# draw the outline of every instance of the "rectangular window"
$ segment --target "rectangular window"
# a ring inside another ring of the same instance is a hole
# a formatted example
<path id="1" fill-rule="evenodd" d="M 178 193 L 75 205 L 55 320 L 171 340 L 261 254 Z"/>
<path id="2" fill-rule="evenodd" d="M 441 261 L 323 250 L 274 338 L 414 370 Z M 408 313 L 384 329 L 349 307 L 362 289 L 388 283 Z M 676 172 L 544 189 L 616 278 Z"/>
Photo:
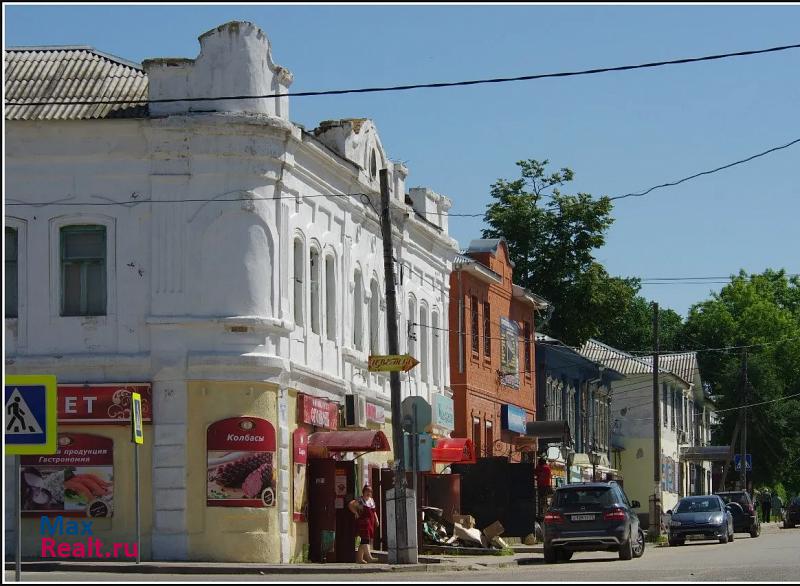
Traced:
<path id="1" fill-rule="evenodd" d="M 106 314 L 107 283 L 106 278 L 106 226 L 86 225 L 62 227 L 60 232 L 61 268 L 61 316 L 97 316 Z"/>
<path id="2" fill-rule="evenodd" d="M 471 310 L 472 350 L 475 354 L 479 352 L 479 327 L 478 304 L 477 297 L 473 296 L 471 298 Z"/>
<path id="3" fill-rule="evenodd" d="M 661 407 L 663 414 L 663 423 L 665 428 L 668 427 L 669 416 L 668 407 L 668 391 L 666 385 L 662 385 L 662 403 Z"/>
<path id="4" fill-rule="evenodd" d="M 439 354 L 441 350 L 440 343 L 439 318 L 438 312 L 432 312 L 432 359 L 433 379 L 433 383 L 436 387 L 440 385 L 440 356 Z"/>
<path id="5" fill-rule="evenodd" d="M 14 318 L 18 317 L 18 232 L 16 229 L 7 227 L 5 230 L 5 250 L 4 254 L 5 266 L 5 318 Z"/>
<path id="6" fill-rule="evenodd" d="M 484 356 L 491 357 L 491 323 L 490 304 L 487 302 L 483 304 L 483 313 L 484 311 L 483 320 L 484 344 Z"/>
<path id="7" fill-rule="evenodd" d="M 670 427 L 673 431 L 675 429 L 676 417 L 676 394 L 674 389 L 670 387 L 670 411 L 671 415 L 670 420 Z"/>
<path id="8" fill-rule="evenodd" d="M 493 457 L 493 424 L 490 420 L 485 422 L 486 444 L 486 457 Z"/>
<path id="9" fill-rule="evenodd" d="M 531 349 L 531 327 L 529 322 L 523 322 L 524 348 L 524 366 L 526 377 L 532 377 Z"/>
<path id="10" fill-rule="evenodd" d="M 420 372 L 421 380 L 427 383 L 429 380 L 429 358 L 428 337 L 429 333 L 427 311 L 428 310 L 421 306 L 420 313 L 420 327 L 419 329 L 421 338 L 420 343 Z"/>
<path id="11" fill-rule="evenodd" d="M 325 260 L 325 269 L 326 289 L 325 294 L 326 306 L 326 313 L 325 317 L 326 325 L 326 333 L 328 340 L 336 341 L 336 285 L 335 264 L 332 256 L 327 256 Z"/>
<path id="12" fill-rule="evenodd" d="M 473 417 L 473 441 L 476 457 L 480 457 L 481 453 L 481 421 L 478 417 Z"/>

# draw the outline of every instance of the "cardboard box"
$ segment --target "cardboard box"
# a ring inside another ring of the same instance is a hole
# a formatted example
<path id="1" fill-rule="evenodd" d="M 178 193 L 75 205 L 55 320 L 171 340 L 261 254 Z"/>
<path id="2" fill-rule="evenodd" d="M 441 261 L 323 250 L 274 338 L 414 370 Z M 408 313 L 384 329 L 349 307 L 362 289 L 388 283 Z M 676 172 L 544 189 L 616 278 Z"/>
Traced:
<path id="1" fill-rule="evenodd" d="M 499 521 L 496 521 L 490 525 L 483 530 L 483 534 L 487 536 L 490 540 L 495 537 L 500 535 L 504 532 L 504 528 Z"/>

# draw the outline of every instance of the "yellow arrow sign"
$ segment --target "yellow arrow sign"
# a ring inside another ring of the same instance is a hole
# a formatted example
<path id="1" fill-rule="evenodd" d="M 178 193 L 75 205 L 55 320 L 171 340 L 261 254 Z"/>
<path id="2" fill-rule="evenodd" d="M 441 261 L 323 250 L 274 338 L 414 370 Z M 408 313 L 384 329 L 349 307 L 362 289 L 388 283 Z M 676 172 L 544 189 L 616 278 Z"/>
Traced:
<path id="1" fill-rule="evenodd" d="M 368 370 L 371 372 L 398 372 L 400 371 L 407 372 L 420 363 L 413 356 L 407 355 L 369 355 Z"/>

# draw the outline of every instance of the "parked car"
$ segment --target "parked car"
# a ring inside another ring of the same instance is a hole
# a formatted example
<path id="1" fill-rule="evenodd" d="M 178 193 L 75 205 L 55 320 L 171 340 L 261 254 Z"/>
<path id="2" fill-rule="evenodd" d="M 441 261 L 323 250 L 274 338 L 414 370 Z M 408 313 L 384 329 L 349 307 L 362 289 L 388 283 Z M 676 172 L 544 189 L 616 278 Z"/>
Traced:
<path id="1" fill-rule="evenodd" d="M 716 493 L 725 503 L 735 505 L 730 509 L 733 516 L 734 530 L 737 533 L 749 533 L 752 538 L 760 536 L 761 525 L 756 512 L 752 498 L 746 491 L 726 491 Z"/>
<path id="2" fill-rule="evenodd" d="M 617 483 L 612 481 L 563 485 L 556 489 L 544 518 L 544 556 L 546 564 L 569 560 L 575 551 L 617 551 L 622 561 L 643 556 L 645 545 L 645 536 L 634 509 L 641 506 L 638 501 L 631 502 Z"/>
<path id="3" fill-rule="evenodd" d="M 783 523 L 784 528 L 793 528 L 798 524 L 800 524 L 800 496 L 795 496 L 790 500 L 785 509 Z"/>
<path id="4" fill-rule="evenodd" d="M 727 504 L 717 495 L 683 497 L 678 503 L 675 509 L 667 512 L 671 516 L 669 528 L 669 546 L 675 546 L 684 545 L 686 538 L 692 536 L 701 536 L 707 539 L 718 539 L 720 543 L 728 543 L 734 541 L 734 527 L 733 516 L 730 510 L 734 505 Z"/>

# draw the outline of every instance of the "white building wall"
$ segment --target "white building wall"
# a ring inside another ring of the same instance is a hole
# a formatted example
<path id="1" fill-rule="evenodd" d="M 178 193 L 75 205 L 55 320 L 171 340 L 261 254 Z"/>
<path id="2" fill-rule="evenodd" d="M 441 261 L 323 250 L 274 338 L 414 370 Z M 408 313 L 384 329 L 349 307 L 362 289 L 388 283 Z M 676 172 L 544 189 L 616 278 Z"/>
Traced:
<path id="1" fill-rule="evenodd" d="M 19 318 L 5 321 L 7 370 L 11 373 L 49 372 L 62 382 L 153 381 L 155 453 L 172 455 L 154 459 L 154 550 L 163 559 L 185 559 L 189 556 L 186 513 L 186 464 L 187 380 L 199 379 L 271 382 L 279 385 L 279 496 L 282 561 L 288 561 L 289 518 L 287 388 L 340 400 L 345 393 L 357 392 L 390 411 L 388 376 L 368 373 L 371 282 L 376 281 L 380 295 L 380 335 L 382 352 L 387 348 L 382 243 L 377 214 L 379 185 L 370 168 L 372 157 L 391 171 L 396 257 L 404 267 L 404 283 L 398 283 L 398 323 L 405 324 L 408 294 L 413 294 L 438 313 L 440 328 L 447 329 L 448 276 L 457 245 L 445 232 L 417 220 L 404 202 L 406 168 L 389 162 L 370 121 L 340 124 L 334 129 L 339 145 L 323 131 L 317 138 L 288 122 L 288 101 L 265 106 L 216 104 L 223 113 L 188 113 L 185 107 L 155 109 L 159 116 L 144 120 L 8 122 L 6 128 L 6 196 L 8 203 L 58 202 L 54 205 L 7 207 L 6 223 L 19 228 Z M 246 64 L 235 80 L 257 68 L 259 74 L 242 92 L 265 93 L 289 86 L 291 73 L 253 56 L 269 45 L 260 29 L 221 27 L 202 36 L 203 53 L 195 65 L 155 60 L 145 65 L 152 76 L 151 99 L 180 87 L 189 95 L 222 89 L 202 63 L 216 63 L 216 70 L 244 55 Z M 71 223 L 99 223 L 107 226 L 107 315 L 98 317 L 60 317 L 58 227 Z M 320 336 L 310 331 L 309 251 L 313 245 L 321 252 Z M 439 336 L 439 386 L 419 383 L 417 374 L 404 382 L 404 390 L 425 396 L 449 386 L 447 336 Z M 293 289 L 295 236 L 303 241 L 304 323 L 295 325 Z M 353 275 L 357 267 L 363 275 L 363 350 L 353 348 Z M 325 330 L 325 258 L 331 255 L 335 274 L 335 333 L 330 340 Z M 322 197 L 318 194 L 367 194 L 353 197 Z M 92 206 L 87 203 L 131 202 L 127 205 Z"/>

